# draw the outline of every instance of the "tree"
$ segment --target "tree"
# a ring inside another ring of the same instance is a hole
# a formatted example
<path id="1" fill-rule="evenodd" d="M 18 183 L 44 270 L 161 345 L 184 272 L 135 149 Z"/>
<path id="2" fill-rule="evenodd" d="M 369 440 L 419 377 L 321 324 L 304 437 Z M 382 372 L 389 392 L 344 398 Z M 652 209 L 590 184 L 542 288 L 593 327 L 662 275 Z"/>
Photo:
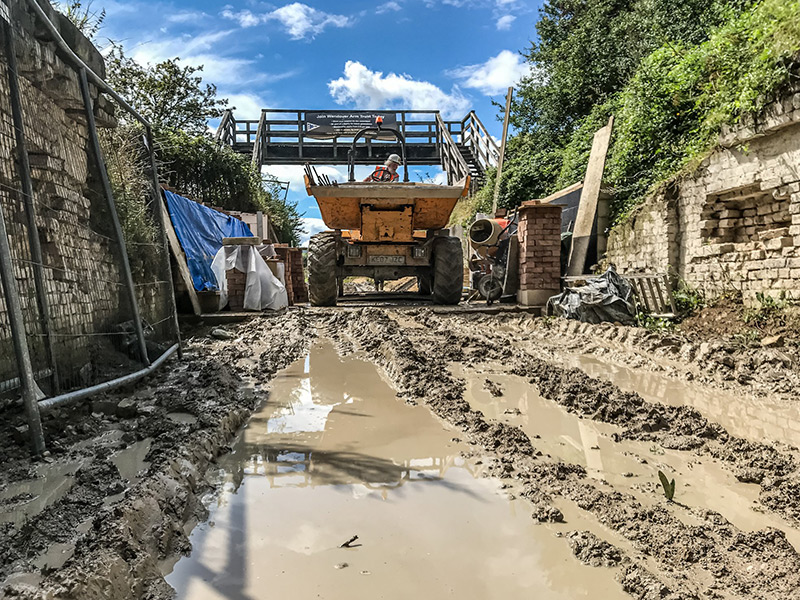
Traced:
<path id="1" fill-rule="evenodd" d="M 195 67 L 180 64 L 180 58 L 168 59 L 153 65 L 142 65 L 126 55 L 120 45 L 112 43 L 112 49 L 106 59 L 108 82 L 116 91 L 157 129 L 181 130 L 193 135 L 201 135 L 207 132 L 207 120 L 220 117 L 227 100 L 216 98 L 216 85 L 204 84 L 202 77 L 196 74 L 202 71 L 202 66 Z"/>
<path id="2" fill-rule="evenodd" d="M 501 205 L 514 206 L 527 199 L 541 197 L 563 185 L 578 181 L 589 152 L 583 142 L 591 139 L 595 124 L 605 122 L 621 90 L 630 82 L 645 59 L 661 47 L 672 48 L 676 53 L 705 41 L 714 28 L 732 19 L 755 0 L 578 0 L 577 0 L 546 0 L 536 26 L 538 39 L 524 52 L 532 73 L 521 82 L 512 105 L 510 120 L 519 133 L 509 141 L 501 186 Z"/>

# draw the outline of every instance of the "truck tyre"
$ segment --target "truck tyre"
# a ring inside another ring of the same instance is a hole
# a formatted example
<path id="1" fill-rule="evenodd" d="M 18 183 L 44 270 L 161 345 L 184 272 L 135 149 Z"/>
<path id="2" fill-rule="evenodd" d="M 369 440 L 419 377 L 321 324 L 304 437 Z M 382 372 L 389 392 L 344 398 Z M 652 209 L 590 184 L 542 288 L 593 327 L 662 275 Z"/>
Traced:
<path id="1" fill-rule="evenodd" d="M 453 305 L 458 304 L 461 298 L 463 286 L 463 257 L 461 244 L 459 239 L 455 237 L 444 237 L 435 239 L 433 249 L 433 303 Z"/>
<path id="2" fill-rule="evenodd" d="M 322 232 L 311 237 L 309 242 L 308 259 L 308 271 L 309 299 L 312 306 L 334 306 L 337 300 L 338 288 L 336 276 L 336 234 L 332 232 Z"/>

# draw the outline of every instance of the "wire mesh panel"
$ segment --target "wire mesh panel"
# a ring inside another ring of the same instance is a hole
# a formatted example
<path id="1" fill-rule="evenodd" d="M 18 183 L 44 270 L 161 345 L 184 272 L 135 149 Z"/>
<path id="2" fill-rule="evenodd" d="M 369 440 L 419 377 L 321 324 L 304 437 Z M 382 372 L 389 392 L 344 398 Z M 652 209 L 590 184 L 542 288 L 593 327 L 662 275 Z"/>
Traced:
<path id="1" fill-rule="evenodd" d="M 0 205 L 5 216 L 14 269 L 34 373 L 46 395 L 83 387 L 133 372 L 143 367 L 136 331 L 134 313 L 124 274 L 123 251 L 130 260 L 136 297 L 148 339 L 148 354 L 151 361 L 175 341 L 172 284 L 161 230 L 156 218 L 149 152 L 142 138 L 143 129 L 120 123 L 107 99 L 92 93 L 105 164 L 98 165 L 91 149 L 91 134 L 76 72 L 63 62 L 58 93 L 53 93 L 51 80 L 42 79 L 35 66 L 18 52 L 20 63 L 18 75 L 26 153 L 29 159 L 32 194 L 29 198 L 22 192 L 21 177 L 8 81 L 9 68 L 4 56 L 0 63 Z M 0 394 L 13 394 L 19 383 L 4 301 L 0 305 Z M 112 184 L 127 250 L 119 243 L 103 181 L 106 170 Z M 42 294 L 50 310 L 41 311 L 34 274 L 38 268 L 43 278 Z M 40 259 L 32 252 L 31 233 L 41 245 Z M 29 211 L 35 211 L 35 231 L 28 231 Z"/>
<path id="2" fill-rule="evenodd" d="M 12 118 L 8 86 L 0 86 L 0 207 L 5 217 L 15 281 L 24 319 L 25 328 L 29 335 L 29 349 L 34 373 L 47 377 L 49 367 L 44 347 L 42 321 L 38 308 L 33 273 L 34 264 L 28 242 L 29 233 L 25 210 L 25 201 L 17 166 L 15 132 Z M 16 358 L 14 354 L 7 306 L 5 300 L 7 291 L 3 290 L 3 298 L 0 307 L 0 390 L 18 386 Z M 0 81 L 8 81 L 8 68 L 5 62 L 0 61 Z"/>

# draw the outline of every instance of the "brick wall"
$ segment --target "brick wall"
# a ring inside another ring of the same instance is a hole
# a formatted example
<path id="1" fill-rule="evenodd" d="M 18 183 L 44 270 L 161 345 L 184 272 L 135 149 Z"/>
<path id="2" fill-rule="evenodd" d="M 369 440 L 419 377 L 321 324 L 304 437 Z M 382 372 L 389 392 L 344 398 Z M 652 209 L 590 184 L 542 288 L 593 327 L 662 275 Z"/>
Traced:
<path id="1" fill-rule="evenodd" d="M 531 202 L 525 202 L 520 208 L 518 234 L 520 244 L 518 301 L 525 305 L 544 305 L 549 297 L 560 292 L 561 206 Z"/>
<path id="2" fill-rule="evenodd" d="M 758 116 L 745 118 L 736 128 L 725 128 L 720 137 L 720 145 L 691 173 L 675 180 L 648 199 L 629 220 L 613 229 L 608 242 L 607 261 L 615 264 L 621 273 L 653 271 L 667 272 L 712 296 L 740 290 L 746 303 L 752 303 L 759 293 L 800 299 L 800 94 L 798 90 L 773 103 Z"/>
<path id="3" fill-rule="evenodd" d="M 108 335 L 120 322 L 130 319 L 121 284 L 118 256 L 103 195 L 88 153 L 88 132 L 76 73 L 57 55 L 54 43 L 47 42 L 24 1 L 10 0 L 11 19 L 17 36 L 16 44 L 27 146 L 31 163 L 38 234 L 42 245 L 46 289 L 51 309 L 57 361 L 67 386 L 79 383 L 71 373 L 81 368 L 81 378 L 85 380 L 97 359 L 107 355 Z M 18 285 L 20 289 L 35 371 L 48 367 L 42 347 L 41 328 L 35 297 L 27 227 L 18 171 L 15 164 L 16 146 L 13 135 L 7 73 L 4 54 L 0 62 L 0 201 L 6 219 Z M 67 20 L 45 6 L 53 21 L 76 53 L 98 74 L 105 75 L 102 56 Z M 16 376 L 16 366 L 9 356 L 8 318 L 4 300 L 0 303 L 0 380 Z M 115 122 L 110 104 L 102 97 L 96 101 L 96 118 L 100 127 L 113 127 Z M 140 288 L 141 301 L 162 303 L 163 298 L 154 298 L 152 289 Z M 96 99 L 98 93 L 92 86 L 91 92 Z"/>
<path id="4" fill-rule="evenodd" d="M 278 258 L 285 264 L 285 282 L 288 299 L 290 305 L 308 302 L 308 293 L 306 284 L 302 259 L 302 249 L 298 248 L 291 248 L 284 244 L 275 244 L 275 248 Z"/>

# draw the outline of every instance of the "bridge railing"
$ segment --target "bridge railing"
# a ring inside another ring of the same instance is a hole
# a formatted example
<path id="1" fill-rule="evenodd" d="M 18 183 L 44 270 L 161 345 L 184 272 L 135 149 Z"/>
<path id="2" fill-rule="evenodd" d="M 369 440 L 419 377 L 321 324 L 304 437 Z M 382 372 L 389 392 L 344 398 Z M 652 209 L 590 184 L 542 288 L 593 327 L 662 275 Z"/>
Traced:
<path id="1" fill-rule="evenodd" d="M 499 161 L 500 152 L 497 143 L 485 127 L 474 111 L 472 111 L 461 121 L 461 143 L 472 151 L 483 170 L 492 167 L 496 167 Z"/>
<path id="2" fill-rule="evenodd" d="M 440 156 L 442 167 L 447 176 L 449 186 L 453 184 L 469 174 L 469 166 L 463 156 L 446 123 L 441 118 L 437 113 L 436 118 L 439 135 L 437 142 L 440 152 Z"/>
<path id="3" fill-rule="evenodd" d="M 352 136 L 344 135 L 329 139 L 318 139 L 305 131 L 306 111 L 289 109 L 264 109 L 259 120 L 243 119 L 236 119 L 231 110 L 226 110 L 218 127 L 216 136 L 219 141 L 240 151 L 253 147 L 254 156 L 262 157 L 269 154 L 266 150 L 272 145 L 297 146 L 302 158 L 302 148 L 306 146 L 321 145 L 339 147 L 344 155 L 352 142 Z M 443 121 L 436 111 L 405 110 L 395 112 L 397 116 L 397 128 L 405 136 L 407 144 L 437 144 L 440 140 L 440 123 L 443 123 L 451 135 L 460 138 L 463 127 L 462 121 Z M 390 144 L 394 142 L 374 139 L 367 142 L 371 145 Z M 331 112 L 352 112 L 350 111 L 327 111 Z"/>

